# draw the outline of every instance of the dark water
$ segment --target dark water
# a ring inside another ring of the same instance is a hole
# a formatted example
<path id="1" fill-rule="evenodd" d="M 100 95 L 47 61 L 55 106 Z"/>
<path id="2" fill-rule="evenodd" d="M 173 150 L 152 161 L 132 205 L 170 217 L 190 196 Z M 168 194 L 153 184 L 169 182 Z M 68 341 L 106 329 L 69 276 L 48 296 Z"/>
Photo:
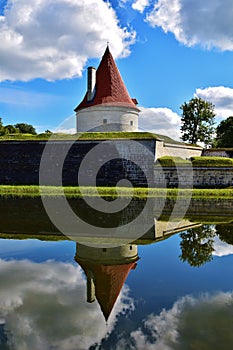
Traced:
<path id="1" fill-rule="evenodd" d="M 19 219 L 15 211 L 15 219 L 1 217 L 0 259 L 0 349 L 35 350 L 59 349 L 63 350 L 86 349 L 150 349 L 162 350 L 191 349 L 232 349 L 233 343 L 233 228 L 231 211 L 232 203 L 221 204 L 224 210 L 217 209 L 206 211 L 207 203 L 198 203 L 184 218 L 168 219 L 169 210 L 158 218 L 153 214 L 154 224 L 145 235 L 123 245 L 106 246 L 100 238 L 86 236 L 82 243 L 71 241 L 68 237 L 53 233 L 35 232 L 35 221 L 23 232 L 22 220 L 29 220 L 30 212 L 21 217 L 20 232 L 14 227 Z"/>

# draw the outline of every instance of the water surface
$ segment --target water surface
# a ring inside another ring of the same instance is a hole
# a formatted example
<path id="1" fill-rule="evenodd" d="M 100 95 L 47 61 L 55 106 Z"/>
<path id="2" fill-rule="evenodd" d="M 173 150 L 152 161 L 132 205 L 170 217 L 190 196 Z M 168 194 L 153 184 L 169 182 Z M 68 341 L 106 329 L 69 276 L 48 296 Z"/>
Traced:
<path id="1" fill-rule="evenodd" d="M 165 212 L 159 219 L 153 214 L 154 224 L 147 234 L 135 241 L 113 247 L 101 246 L 101 239 L 98 248 L 87 243 L 94 239 L 85 235 L 85 240 L 80 243 L 51 231 L 47 233 L 36 230 L 36 224 L 27 226 L 23 233 L 23 224 L 27 218 L 22 216 L 20 223 L 16 212 L 16 222 L 1 218 L 2 231 L 0 243 L 0 349 L 70 350 L 79 349 L 200 349 L 231 349 L 233 344 L 233 228 L 230 210 L 204 213 L 201 206 L 199 212 L 194 211 L 186 217 L 167 222 Z M 17 233 L 17 221 L 21 229 Z"/>

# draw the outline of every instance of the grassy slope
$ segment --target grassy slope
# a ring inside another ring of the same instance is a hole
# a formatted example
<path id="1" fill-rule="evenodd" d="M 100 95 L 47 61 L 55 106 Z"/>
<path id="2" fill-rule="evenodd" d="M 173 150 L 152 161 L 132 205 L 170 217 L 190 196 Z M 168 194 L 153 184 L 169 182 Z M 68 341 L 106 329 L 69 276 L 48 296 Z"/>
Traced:
<path id="1" fill-rule="evenodd" d="M 159 158 L 155 164 L 155 165 L 159 163 L 161 166 L 166 167 L 183 166 L 204 167 L 233 167 L 233 159 L 231 158 L 221 157 L 207 156 L 191 157 L 191 159 L 190 160 L 186 160 L 179 157 L 164 156 L 164 157 Z"/>
<path id="2" fill-rule="evenodd" d="M 154 134 L 147 132 L 85 132 L 87 133 L 67 134 L 49 134 L 44 133 L 36 135 L 26 134 L 11 134 L 0 136 L 0 141 L 25 141 L 50 140 L 48 139 L 55 140 L 74 140 L 78 139 L 83 140 L 94 140 L 117 139 L 155 139 L 160 138 Z"/>

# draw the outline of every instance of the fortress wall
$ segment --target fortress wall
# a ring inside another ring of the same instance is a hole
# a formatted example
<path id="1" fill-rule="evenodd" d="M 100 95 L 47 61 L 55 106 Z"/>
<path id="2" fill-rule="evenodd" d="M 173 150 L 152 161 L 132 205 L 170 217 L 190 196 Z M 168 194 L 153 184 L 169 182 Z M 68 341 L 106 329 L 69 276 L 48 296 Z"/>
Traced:
<path id="1" fill-rule="evenodd" d="M 219 148 L 221 149 L 207 149 L 203 150 L 202 155 L 205 156 L 215 156 L 222 157 L 233 158 L 233 149 L 223 149 Z"/>
<path id="2" fill-rule="evenodd" d="M 190 157 L 197 156 L 201 156 L 202 150 L 202 148 L 201 148 L 178 144 L 172 144 L 164 143 L 164 147 L 166 150 L 168 156 L 176 157 L 180 157 L 185 159 L 189 159 Z"/>
<path id="3" fill-rule="evenodd" d="M 172 144 L 161 141 L 157 141 L 156 146 L 156 159 L 165 156 L 180 157 L 184 159 L 188 159 L 193 156 L 201 156 L 202 150 L 202 148 L 194 147 L 186 145 L 178 144 Z"/>
<path id="4" fill-rule="evenodd" d="M 154 161 L 158 154 L 162 149 L 162 143 L 153 139 L 133 140 L 115 140 L 102 142 L 97 140 L 89 141 L 80 140 L 74 141 L 50 141 L 50 146 L 47 158 L 44 163 L 45 185 L 58 185 L 60 184 L 56 177 L 57 172 L 62 169 L 62 181 L 63 185 L 77 186 L 79 184 L 89 186 L 97 184 L 99 186 L 115 186 L 119 180 L 128 179 L 134 186 L 141 187 L 147 187 L 148 182 L 150 187 L 177 187 L 216 188 L 221 188 L 233 186 L 233 168 L 214 167 L 198 168 L 181 167 L 178 169 L 170 167 L 165 168 L 157 167 L 154 168 Z M 35 185 L 39 184 L 39 179 L 41 158 L 45 148 L 47 141 L 6 141 L 0 143 L 0 184 L 11 185 Z M 61 154 L 68 152 L 62 168 L 62 163 Z M 81 170 L 80 165 L 84 159 L 88 162 Z M 96 147 L 103 146 L 100 150 Z"/>
<path id="5" fill-rule="evenodd" d="M 103 148 L 97 151 L 95 147 L 103 143 L 102 141 L 90 141 L 78 140 L 74 142 L 70 141 L 50 141 L 48 154 L 44 163 L 44 171 L 47 185 L 59 185 L 55 175 L 61 168 L 63 185 L 75 186 L 79 184 L 78 174 L 84 185 L 92 185 L 96 183 L 100 186 L 114 186 L 121 178 L 126 178 L 136 186 L 147 186 L 147 177 L 153 182 L 153 170 L 155 146 L 155 140 L 147 140 L 138 140 L 139 143 L 128 140 L 122 140 L 106 141 Z M 39 177 L 41 158 L 45 148 L 46 141 L 8 141 L 0 143 L 0 184 L 11 185 L 35 185 L 39 184 Z M 80 165 L 85 157 L 90 154 L 91 149 L 96 151 L 89 157 L 86 166 L 80 171 Z M 61 155 L 69 149 L 62 168 Z M 140 166 L 145 171 L 146 175 L 140 170 Z M 143 146 L 139 151 L 138 144 Z M 106 164 L 101 167 L 102 163 Z"/>
<path id="6" fill-rule="evenodd" d="M 164 181 L 167 187 L 171 188 L 175 187 L 188 188 L 225 188 L 233 185 L 233 168 L 231 167 L 228 168 L 226 167 L 188 167 L 183 166 L 178 168 L 171 167 L 155 168 L 155 187 L 163 187 Z"/>

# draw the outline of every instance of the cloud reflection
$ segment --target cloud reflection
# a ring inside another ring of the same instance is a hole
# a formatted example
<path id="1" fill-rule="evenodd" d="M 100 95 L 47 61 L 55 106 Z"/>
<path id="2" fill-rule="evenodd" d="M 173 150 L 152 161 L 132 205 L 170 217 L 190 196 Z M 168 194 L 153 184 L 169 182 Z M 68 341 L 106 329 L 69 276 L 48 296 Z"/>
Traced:
<path id="1" fill-rule="evenodd" d="M 142 327 L 130 333 L 134 344 L 132 349 L 155 350 L 202 349 L 211 349 L 216 348 L 216 344 L 221 344 L 221 348 L 227 349 L 233 342 L 232 328 L 228 326 L 232 323 L 233 301 L 233 292 L 227 293 L 219 293 L 213 296 L 207 294 L 196 298 L 190 296 L 186 296 L 177 301 L 170 310 L 164 310 L 158 315 L 151 314 L 143 323 Z"/>
<path id="2" fill-rule="evenodd" d="M 127 296 L 128 292 L 127 286 L 122 290 L 107 326 L 98 304 L 98 303 L 90 304 L 86 303 L 86 282 L 84 278 L 80 267 L 71 264 L 52 261 L 47 261 L 43 263 L 35 263 L 27 260 L 19 261 L 12 260 L 8 261 L 0 260 L 0 319 L 2 324 L 5 323 L 4 328 L 8 338 L 10 349 L 24 350 L 31 349 L 35 350 L 60 349 L 66 350 L 81 349 L 88 349 L 92 344 L 100 342 L 114 327 L 116 320 L 116 315 L 133 306 L 132 299 Z"/>

